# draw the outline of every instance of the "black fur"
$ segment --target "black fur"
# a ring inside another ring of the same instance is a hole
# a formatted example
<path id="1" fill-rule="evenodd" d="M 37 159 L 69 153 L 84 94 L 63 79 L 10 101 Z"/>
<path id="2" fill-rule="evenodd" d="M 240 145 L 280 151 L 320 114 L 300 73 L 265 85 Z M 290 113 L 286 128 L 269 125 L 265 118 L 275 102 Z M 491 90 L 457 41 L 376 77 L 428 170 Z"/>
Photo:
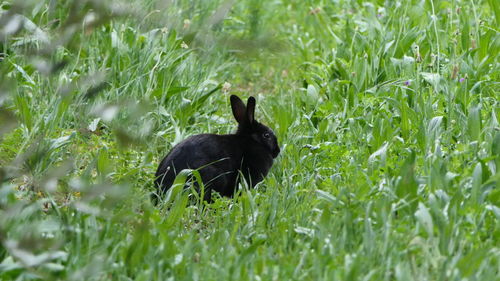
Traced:
<path id="1" fill-rule="evenodd" d="M 255 102 L 253 97 L 249 97 L 246 107 L 241 99 L 234 95 L 230 97 L 233 114 L 238 123 L 238 128 L 235 134 L 224 135 L 208 134 L 193 135 L 175 146 L 171 151 L 161 162 L 157 170 L 155 184 L 161 197 L 172 185 L 177 174 L 184 169 L 198 169 L 205 187 L 205 200 L 210 201 L 212 189 L 227 197 L 233 196 L 239 180 L 240 172 L 252 188 L 266 176 L 273 163 L 273 159 L 277 157 L 280 151 L 276 137 L 271 129 L 254 120 Z"/>

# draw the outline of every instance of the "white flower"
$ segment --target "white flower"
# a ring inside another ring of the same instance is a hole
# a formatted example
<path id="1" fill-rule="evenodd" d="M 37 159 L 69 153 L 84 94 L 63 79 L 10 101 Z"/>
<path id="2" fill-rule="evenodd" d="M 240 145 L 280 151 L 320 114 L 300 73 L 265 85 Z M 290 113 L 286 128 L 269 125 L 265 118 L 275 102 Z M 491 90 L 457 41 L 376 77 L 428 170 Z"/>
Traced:
<path id="1" fill-rule="evenodd" d="M 227 82 L 224 82 L 223 87 L 222 85 L 222 90 L 225 92 L 229 92 L 230 88 L 231 88 L 231 84 Z"/>

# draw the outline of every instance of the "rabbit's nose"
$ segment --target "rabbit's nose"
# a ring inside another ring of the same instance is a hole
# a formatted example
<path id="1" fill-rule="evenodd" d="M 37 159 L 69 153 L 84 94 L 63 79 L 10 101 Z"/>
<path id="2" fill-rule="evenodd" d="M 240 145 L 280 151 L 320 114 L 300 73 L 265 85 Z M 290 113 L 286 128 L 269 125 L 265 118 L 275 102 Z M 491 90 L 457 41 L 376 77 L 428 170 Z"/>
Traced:
<path id="1" fill-rule="evenodd" d="M 279 147 L 275 147 L 277 148 L 273 151 L 273 158 L 275 158 L 279 155 L 280 151 Z"/>

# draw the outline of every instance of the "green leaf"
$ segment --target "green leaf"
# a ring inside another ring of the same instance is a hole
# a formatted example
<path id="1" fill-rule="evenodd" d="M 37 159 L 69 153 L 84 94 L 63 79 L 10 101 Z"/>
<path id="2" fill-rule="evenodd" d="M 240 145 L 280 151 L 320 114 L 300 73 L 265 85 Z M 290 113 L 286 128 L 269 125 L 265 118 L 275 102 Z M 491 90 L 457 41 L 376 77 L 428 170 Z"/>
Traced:
<path id="1" fill-rule="evenodd" d="M 370 163 L 374 163 L 378 157 L 380 160 L 384 164 L 387 156 L 387 148 L 388 150 L 389 143 L 385 142 L 380 148 L 369 156 L 368 161 Z"/>
<path id="2" fill-rule="evenodd" d="M 339 203 L 342 205 L 344 204 L 335 197 L 329 193 L 325 191 L 321 190 L 315 190 L 315 191 L 318 195 L 318 197 L 332 204 L 336 204 L 335 205 Z"/>
<path id="3" fill-rule="evenodd" d="M 54 139 L 51 140 L 50 144 L 50 148 L 51 150 L 55 150 L 70 143 L 73 137 L 74 138 L 76 134 L 74 132 L 69 135 L 61 137 Z"/>
<path id="4" fill-rule="evenodd" d="M 472 140 L 476 141 L 480 141 L 481 126 L 480 107 L 481 106 L 474 106 L 469 110 L 469 114 L 467 120 L 467 128 L 468 134 Z"/>
<path id="5" fill-rule="evenodd" d="M 493 137 L 491 147 L 492 155 L 497 158 L 496 159 L 495 162 L 496 162 L 496 166 L 497 172 L 500 172 L 500 132 L 496 130 L 494 138 Z"/>
<path id="6" fill-rule="evenodd" d="M 490 7 L 494 12 L 495 17 L 497 24 L 497 26 L 500 26 L 500 8 L 497 1 L 495 0 L 488 0 L 488 3 Z"/>
<path id="7" fill-rule="evenodd" d="M 183 191 L 186 184 L 186 182 L 188 178 L 191 174 L 193 170 L 191 169 L 184 169 L 177 174 L 175 179 L 170 189 L 166 193 L 164 202 L 166 203 L 171 202 Z"/>
<path id="8" fill-rule="evenodd" d="M 471 201 L 476 204 L 480 204 L 482 202 L 479 202 L 482 182 L 482 178 L 483 172 L 481 163 L 477 163 L 474 169 L 472 177 L 472 178 Z"/>
<path id="9" fill-rule="evenodd" d="M 408 156 L 399 172 L 399 176 L 400 178 L 396 186 L 396 195 L 400 198 L 404 198 L 408 201 L 414 200 L 417 196 L 418 184 L 416 180 L 415 171 L 415 165 L 416 153 L 412 150 L 409 156 Z"/>
<path id="10" fill-rule="evenodd" d="M 421 74 L 425 81 L 429 83 L 433 87 L 435 92 L 439 92 L 440 90 L 441 77 L 439 73 L 434 73 L 422 72 Z"/>
<path id="11" fill-rule="evenodd" d="M 430 213 L 428 209 L 423 203 L 419 202 L 418 206 L 418 210 L 415 212 L 415 216 L 420 225 L 422 226 L 429 236 L 429 237 L 433 237 L 434 233 L 434 227 L 433 220 Z"/>
<path id="12" fill-rule="evenodd" d="M 307 87 L 307 93 L 310 99 L 313 100 L 318 100 L 319 96 L 315 86 L 311 84 L 310 83 Z"/>
<path id="13" fill-rule="evenodd" d="M 22 76 L 26 81 L 27 82 L 33 86 L 37 85 L 36 84 L 34 80 L 31 77 L 21 66 L 14 63 L 12 65 L 20 72 Z"/>
<path id="14" fill-rule="evenodd" d="M 428 124 L 426 131 L 426 141 L 427 147 L 428 149 L 434 146 L 436 140 L 440 138 L 442 129 L 441 125 L 443 120 L 443 116 L 436 116 L 431 119 Z"/>

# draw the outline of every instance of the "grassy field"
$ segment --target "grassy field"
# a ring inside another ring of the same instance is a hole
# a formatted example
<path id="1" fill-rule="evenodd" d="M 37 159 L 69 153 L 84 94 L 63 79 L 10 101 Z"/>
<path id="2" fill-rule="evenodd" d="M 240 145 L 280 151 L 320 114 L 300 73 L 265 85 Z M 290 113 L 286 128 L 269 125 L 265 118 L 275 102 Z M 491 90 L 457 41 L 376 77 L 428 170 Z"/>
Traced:
<path id="1" fill-rule="evenodd" d="M 345 1 L 263 0 L 157 1 L 153 0 L 115 1 L 6 1 L 0 3 L 0 280 L 500 280 L 500 7 L 496 1 Z M 273 128 L 283 149 L 266 179 L 253 190 L 242 189 L 236 199 L 218 198 L 211 204 L 193 201 L 187 192 L 178 192 L 157 208 L 149 200 L 157 164 L 172 146 L 193 133 L 231 133 L 236 127 L 229 105 L 229 94 L 257 97 L 257 119 Z"/>

